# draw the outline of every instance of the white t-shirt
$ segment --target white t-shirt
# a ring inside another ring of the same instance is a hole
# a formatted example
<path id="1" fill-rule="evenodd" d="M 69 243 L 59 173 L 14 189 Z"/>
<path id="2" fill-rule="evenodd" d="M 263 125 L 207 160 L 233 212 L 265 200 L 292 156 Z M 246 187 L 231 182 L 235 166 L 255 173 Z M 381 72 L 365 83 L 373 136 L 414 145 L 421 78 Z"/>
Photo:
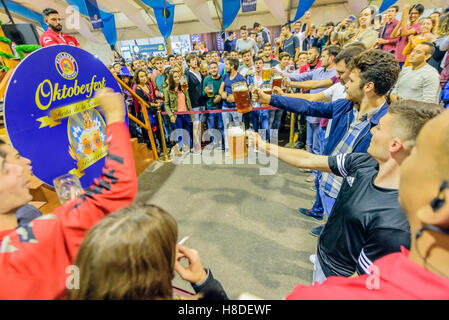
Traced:
<path id="1" fill-rule="evenodd" d="M 323 91 L 323 92 L 327 99 L 331 100 L 332 102 L 335 101 L 342 99 L 346 99 L 347 95 L 346 91 L 345 86 L 338 82 L 329 88 Z M 325 138 L 329 137 L 332 123 L 332 119 L 329 119 L 325 135 Z"/>
<path id="2" fill-rule="evenodd" d="M 346 99 L 346 95 L 347 97 L 345 86 L 343 85 L 340 82 L 335 84 L 329 88 L 323 91 L 323 92 L 327 99 L 334 101 L 342 99 Z"/>
<path id="3" fill-rule="evenodd" d="M 305 37 L 305 32 L 300 32 L 298 33 L 294 33 L 294 36 L 298 38 L 300 46 L 300 52 L 304 50 L 302 50 L 303 45 L 303 41 Z"/>

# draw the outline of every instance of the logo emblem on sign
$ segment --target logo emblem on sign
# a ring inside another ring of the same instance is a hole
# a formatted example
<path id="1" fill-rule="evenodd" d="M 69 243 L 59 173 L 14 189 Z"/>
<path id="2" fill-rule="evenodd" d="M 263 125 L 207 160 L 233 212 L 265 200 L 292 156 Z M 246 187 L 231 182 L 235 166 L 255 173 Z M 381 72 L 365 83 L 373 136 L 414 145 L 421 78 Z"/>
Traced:
<path id="1" fill-rule="evenodd" d="M 61 52 L 56 56 L 55 61 L 56 68 L 59 74 L 64 78 L 68 80 L 72 80 L 76 78 L 78 74 L 78 65 L 75 59 L 70 54 L 63 52 Z"/>

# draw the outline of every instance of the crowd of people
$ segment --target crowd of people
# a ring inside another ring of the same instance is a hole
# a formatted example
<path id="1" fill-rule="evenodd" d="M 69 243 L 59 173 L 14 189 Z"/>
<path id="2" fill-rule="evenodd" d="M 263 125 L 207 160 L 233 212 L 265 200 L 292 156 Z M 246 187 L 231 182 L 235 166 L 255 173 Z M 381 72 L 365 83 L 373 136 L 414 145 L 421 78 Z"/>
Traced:
<path id="1" fill-rule="evenodd" d="M 372 5 L 363 9 L 358 18 L 352 16 L 336 24 L 311 25 L 311 12 L 307 12 L 304 21 L 281 27 L 281 35 L 271 43 L 271 31 L 256 22 L 249 38 L 246 26 L 241 26 L 239 40 L 232 31 L 225 43 L 226 52 L 210 51 L 203 45 L 194 53 L 132 61 L 132 65 L 126 65 L 118 53 L 111 71 L 121 78 L 149 107 L 148 114 L 159 146 L 162 142 L 162 130 L 167 138 L 179 128 L 191 132 L 188 143 L 179 135 L 172 146 L 180 155 L 186 152 L 201 152 L 203 124 L 222 133 L 222 141 L 212 141 L 212 146 L 226 150 L 227 124 L 232 121 L 244 121 L 247 131 L 249 147 L 268 154 L 290 165 L 314 173 L 309 181 L 315 183 L 316 197 L 313 208 L 298 208 L 298 215 L 327 223 L 310 231 L 318 238 L 316 255 L 310 257 L 314 265 L 313 284 L 306 286 L 299 284 L 286 299 L 449 299 L 449 111 L 445 110 L 445 94 L 449 71 L 448 13 L 433 12 L 430 17 L 422 17 L 425 7 L 419 4 L 403 7 L 401 21 L 395 19 L 400 8 L 393 6 L 380 18 Z M 0 297 L 11 299 L 35 298 L 108 299 L 173 299 L 172 282 L 174 271 L 192 284 L 199 297 L 205 299 L 228 299 L 225 291 L 209 269 L 204 268 L 196 251 L 178 244 L 177 224 L 170 214 L 155 206 L 129 206 L 137 193 L 137 183 L 128 130 L 124 124 L 123 98 L 127 101 L 129 112 L 143 120 L 143 109 L 138 99 L 125 90 L 122 96 L 105 88 L 96 93 L 106 118 L 109 150 L 102 176 L 79 198 L 74 199 L 52 213 L 23 223 L 23 212 L 31 198 L 26 183 L 31 171 L 30 162 L 4 143 L 0 143 L 0 270 Z M 276 110 L 256 110 L 242 115 L 236 112 L 190 114 L 185 112 L 194 111 L 236 109 L 232 85 L 244 81 L 250 88 L 254 106 L 273 106 Z M 298 115 L 298 141 L 294 148 L 279 146 L 271 137 L 282 125 L 284 111 Z M 66 288 L 66 267 L 73 264 L 80 268 L 81 288 Z M 263 72 L 268 68 L 272 77 L 282 75 L 282 85 L 272 87 L 272 95 L 263 90 L 263 85 L 273 82 L 264 79 Z M 165 111 L 162 129 L 156 119 L 157 107 Z M 144 132 L 135 127 L 129 131 L 145 141 Z M 40 215 L 29 208 L 25 215 Z M 179 262 L 183 259 L 190 261 L 186 268 Z"/>

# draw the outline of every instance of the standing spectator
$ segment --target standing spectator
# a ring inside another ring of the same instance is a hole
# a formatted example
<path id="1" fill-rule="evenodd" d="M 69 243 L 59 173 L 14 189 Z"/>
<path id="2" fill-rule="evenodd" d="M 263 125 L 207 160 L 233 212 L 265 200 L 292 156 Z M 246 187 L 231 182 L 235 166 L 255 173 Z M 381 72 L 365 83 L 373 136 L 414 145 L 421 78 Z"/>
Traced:
<path id="1" fill-rule="evenodd" d="M 407 44 L 409 39 L 408 38 L 409 36 L 413 36 L 421 33 L 421 24 L 418 20 L 424 11 L 424 7 L 420 4 L 416 4 L 411 7 L 407 4 L 404 8 L 402 14 L 400 22 L 395 28 L 391 34 L 391 38 L 395 38 L 399 36 L 399 40 L 396 46 L 395 55 L 396 59 L 399 61 L 401 68 L 405 62 L 406 58 L 403 54 L 403 51 Z M 411 24 L 407 25 L 407 18 L 408 16 Z"/>
<path id="2" fill-rule="evenodd" d="M 112 72 L 117 75 L 121 73 L 122 65 L 119 63 L 114 63 L 112 67 Z"/>
<path id="3" fill-rule="evenodd" d="M 238 72 L 245 77 L 247 77 L 249 75 L 253 75 L 255 71 L 255 69 L 252 60 L 251 51 L 247 49 L 242 51 L 241 52 L 242 56 L 243 64 L 239 66 Z"/>
<path id="4" fill-rule="evenodd" d="M 306 21 L 304 27 L 301 21 L 296 21 L 294 24 L 294 36 L 298 38 L 300 50 L 300 52 L 304 51 L 303 48 L 303 42 L 307 35 L 309 34 L 311 25 L 310 18 L 311 20 L 311 15 L 310 11 L 307 11 L 304 16 L 305 20 Z M 304 29 L 305 26 L 305 31 Z"/>
<path id="5" fill-rule="evenodd" d="M 210 52 L 206 52 L 204 56 L 204 57 L 205 62 L 208 66 L 211 61 L 211 56 Z"/>
<path id="6" fill-rule="evenodd" d="M 209 54 L 211 54 L 211 61 L 217 63 L 217 64 L 219 68 L 219 73 L 222 77 L 223 76 L 225 67 L 225 63 L 221 62 L 220 61 L 220 57 L 217 51 L 213 51 Z"/>
<path id="7" fill-rule="evenodd" d="M 235 109 L 236 106 L 232 90 L 232 84 L 238 82 L 246 82 L 246 79 L 242 75 L 237 72 L 239 65 L 238 59 L 232 58 L 228 58 L 226 61 L 226 69 L 228 72 L 223 76 L 223 80 L 219 91 L 223 101 L 223 110 L 230 109 Z M 224 112 L 222 115 L 223 119 L 224 131 L 224 136 L 225 148 L 228 153 L 227 128 L 228 124 L 233 121 L 236 122 L 242 122 L 242 114 L 235 112 Z"/>
<path id="8" fill-rule="evenodd" d="M 287 23 L 281 26 L 281 34 L 283 38 L 283 42 L 282 47 L 283 52 L 287 52 L 296 62 L 299 55 L 300 47 L 298 38 L 294 36 L 293 35 L 290 30 L 290 27 L 288 23 Z"/>
<path id="9" fill-rule="evenodd" d="M 62 32 L 62 26 L 58 11 L 54 9 L 48 8 L 43 11 L 42 15 L 44 16 L 44 22 L 49 26 L 48 30 L 43 33 L 42 34 L 39 39 L 39 43 L 41 47 L 45 47 L 53 45 L 69 45 L 73 46 L 80 47 L 80 45 L 76 38 Z"/>
<path id="10" fill-rule="evenodd" d="M 193 41 L 192 44 L 192 53 L 199 54 L 199 50 L 198 43 L 195 41 Z"/>
<path id="11" fill-rule="evenodd" d="M 381 29 L 380 36 L 377 41 L 377 45 L 378 45 L 380 49 L 394 54 L 396 49 L 396 45 L 400 39 L 398 37 L 394 38 L 391 37 L 393 31 L 399 23 L 399 21 L 395 19 L 396 15 L 398 14 L 399 8 L 398 6 L 391 6 L 387 11 L 387 21 L 384 27 Z"/>
<path id="12" fill-rule="evenodd" d="M 178 67 L 179 67 L 181 71 L 181 75 L 185 74 L 184 73 L 185 68 L 184 65 L 184 60 L 182 55 L 181 54 L 177 54 L 175 57 L 176 63 Z"/>
<path id="13" fill-rule="evenodd" d="M 436 38 L 434 41 L 435 48 L 435 52 L 433 56 L 429 61 L 429 65 L 433 66 L 440 74 L 444 66 L 443 59 L 446 53 L 449 46 L 449 14 L 443 14 L 439 20 L 439 24 L 436 29 Z"/>
<path id="14" fill-rule="evenodd" d="M 284 75 L 291 72 L 290 68 L 290 56 L 287 52 L 283 52 L 279 55 L 279 59 L 280 63 L 274 67 L 274 71 L 280 73 L 281 73 Z"/>
<path id="15" fill-rule="evenodd" d="M 203 82 L 203 91 L 206 98 L 206 110 L 217 110 L 222 108 L 222 99 L 220 95 L 220 90 L 222 82 L 222 78 L 218 72 L 218 64 L 215 62 L 210 62 L 209 67 L 210 75 L 205 78 Z M 218 129 L 221 135 L 220 137 L 220 141 L 215 141 L 215 137 L 213 137 L 213 148 L 220 147 L 222 144 L 222 138 L 224 135 L 224 131 L 222 115 L 221 113 L 208 113 L 207 116 L 207 123 L 208 129 Z M 210 96 L 210 87 L 214 88 L 213 89 L 212 96 Z"/>
<path id="16" fill-rule="evenodd" d="M 260 133 L 263 139 L 267 140 L 271 139 L 270 138 L 269 110 L 258 110 L 250 112 L 250 116 L 253 127 L 252 126 L 253 131 Z M 254 60 L 255 68 L 255 74 L 248 76 L 247 82 L 250 88 L 260 87 L 263 83 L 262 77 L 262 73 L 264 61 L 259 57 Z M 255 108 L 258 108 L 262 106 L 261 104 L 256 102 L 254 105 Z M 262 128 L 262 132 L 258 131 Z"/>
<path id="17" fill-rule="evenodd" d="M 176 63 L 176 59 L 174 55 L 172 54 L 171 53 L 168 57 L 169 68 L 170 67 L 172 68 L 175 67 Z"/>
<path id="18" fill-rule="evenodd" d="M 364 44 L 367 49 L 370 49 L 374 47 L 378 39 L 379 33 L 374 30 L 373 26 L 376 13 L 376 8 L 373 6 L 368 6 L 362 10 L 358 19 L 359 23 L 358 29 L 355 30 L 355 35 L 351 36 L 348 31 L 345 36 L 348 37 L 350 43 L 356 42 L 360 42 Z"/>
<path id="19" fill-rule="evenodd" d="M 275 60 L 277 59 L 272 58 L 273 50 L 273 48 L 271 44 L 270 43 L 266 43 L 263 48 L 262 58 L 264 63 L 269 64 L 270 64 L 271 67 L 274 67 L 279 64 L 279 61 Z"/>
<path id="20" fill-rule="evenodd" d="M 162 148 L 162 140 L 160 134 L 161 127 L 158 131 L 157 114 L 156 108 L 160 105 L 157 103 L 155 103 L 155 90 L 151 81 L 149 81 L 146 71 L 140 69 L 135 72 L 134 79 L 135 84 L 133 89 L 138 96 L 148 105 L 147 109 L 148 117 L 149 115 L 150 126 L 153 132 L 158 153 Z M 135 98 L 134 103 L 135 111 L 139 119 L 143 122 L 145 122 L 143 113 L 144 111 L 139 101 Z M 148 148 L 151 148 L 151 146 L 148 134 L 145 130 L 144 136 L 146 140 Z"/>
<path id="21" fill-rule="evenodd" d="M 312 44 L 313 47 L 317 47 L 320 51 L 321 53 L 321 49 L 326 46 L 326 44 L 328 41 L 328 35 L 326 34 L 327 28 L 324 26 L 319 26 L 316 37 L 315 38 Z"/>
<path id="22" fill-rule="evenodd" d="M 418 45 L 423 42 L 428 42 L 433 43 L 435 36 L 431 31 L 433 28 L 432 20 L 429 18 L 424 18 L 421 22 L 421 33 L 417 34 L 413 36 L 409 36 L 409 39 L 407 45 L 404 49 L 402 54 L 407 57 L 403 67 L 407 67 L 411 65 L 409 62 L 409 55 L 413 50 Z"/>
<path id="23" fill-rule="evenodd" d="M 184 144 L 183 137 L 185 136 L 181 130 L 186 130 L 189 134 L 188 138 L 189 140 L 190 150 L 193 146 L 192 139 L 191 121 L 193 121 L 193 115 L 183 114 L 175 115 L 174 112 L 183 112 L 192 111 L 188 90 L 181 90 L 180 81 L 180 73 L 176 71 L 173 71 L 168 73 L 168 86 L 164 88 L 165 105 L 165 109 L 170 120 L 176 130 L 178 146 L 178 156 L 182 155 L 184 151 Z"/>
<path id="24" fill-rule="evenodd" d="M 202 76 L 199 70 L 198 62 L 197 58 L 195 54 L 191 54 L 187 56 L 186 61 L 189 67 L 189 68 L 185 73 L 188 83 L 188 91 L 193 111 L 205 111 L 205 103 L 202 92 Z M 194 150 L 197 154 L 201 152 L 201 146 L 200 127 L 203 122 L 205 118 L 204 114 L 195 114 L 193 124 L 193 136 Z"/>
<path id="25" fill-rule="evenodd" d="M 231 50 L 235 49 L 236 45 L 236 40 L 237 42 L 236 36 L 234 31 L 228 31 L 228 38 L 225 40 L 224 45 L 224 51 L 230 52 Z"/>
<path id="26" fill-rule="evenodd" d="M 271 32 L 267 28 L 262 26 L 259 22 L 255 22 L 253 26 L 253 27 L 257 32 L 259 35 L 258 39 L 259 39 L 258 43 L 261 48 L 263 48 L 266 43 L 271 43 Z"/>
<path id="27" fill-rule="evenodd" d="M 208 50 L 205 42 L 200 42 L 199 54 L 203 54 L 207 52 L 208 52 Z"/>
<path id="28" fill-rule="evenodd" d="M 308 65 L 308 52 L 302 51 L 301 51 L 299 55 L 298 60 L 296 64 L 296 69 L 303 69 L 303 65 L 304 66 Z"/>
<path id="29" fill-rule="evenodd" d="M 440 89 L 440 77 L 437 71 L 431 66 L 427 62 L 432 56 L 435 50 L 434 45 L 428 42 L 423 42 L 414 49 L 410 55 L 409 63 L 410 61 L 411 66 L 403 68 L 400 74 L 397 82 L 391 93 L 391 99 L 393 102 L 399 100 L 412 100 L 437 103 L 439 97 L 438 93 Z"/>
<path id="30" fill-rule="evenodd" d="M 251 53 L 253 56 L 256 55 L 259 49 L 255 40 L 251 38 L 248 38 L 248 31 L 245 26 L 241 26 L 240 31 L 241 38 L 237 40 L 236 45 L 236 51 L 239 52 L 245 49 L 247 49 L 251 50 Z"/>

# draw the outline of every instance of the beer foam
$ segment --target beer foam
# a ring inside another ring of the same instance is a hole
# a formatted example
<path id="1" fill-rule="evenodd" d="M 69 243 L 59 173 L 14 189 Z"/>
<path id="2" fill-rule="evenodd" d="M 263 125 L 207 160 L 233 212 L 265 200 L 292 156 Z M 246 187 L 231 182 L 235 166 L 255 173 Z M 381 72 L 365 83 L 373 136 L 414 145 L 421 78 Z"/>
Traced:
<path id="1" fill-rule="evenodd" d="M 243 129 L 239 127 L 230 127 L 232 128 L 228 128 L 228 135 L 231 136 L 236 136 L 245 135 L 245 133 Z"/>
<path id="2" fill-rule="evenodd" d="M 233 90 L 233 92 L 241 92 L 248 91 L 249 93 L 249 89 L 245 86 L 237 86 L 239 87 L 234 87 Z"/>

